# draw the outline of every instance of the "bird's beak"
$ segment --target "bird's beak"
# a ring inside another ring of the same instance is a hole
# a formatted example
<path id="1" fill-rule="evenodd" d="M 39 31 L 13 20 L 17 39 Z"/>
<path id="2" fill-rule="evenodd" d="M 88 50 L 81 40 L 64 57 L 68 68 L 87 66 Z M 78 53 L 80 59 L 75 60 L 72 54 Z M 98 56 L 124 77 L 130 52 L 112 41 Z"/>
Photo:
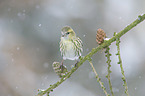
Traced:
<path id="1" fill-rule="evenodd" d="M 61 32 L 63 38 L 65 36 L 64 32 Z"/>

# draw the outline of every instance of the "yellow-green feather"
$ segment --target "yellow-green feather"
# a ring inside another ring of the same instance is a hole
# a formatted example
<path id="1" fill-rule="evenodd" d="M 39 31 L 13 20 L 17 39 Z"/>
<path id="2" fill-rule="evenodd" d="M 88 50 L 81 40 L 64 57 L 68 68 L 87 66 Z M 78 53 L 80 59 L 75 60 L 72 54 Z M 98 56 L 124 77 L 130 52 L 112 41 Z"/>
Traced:
<path id="1" fill-rule="evenodd" d="M 78 37 L 73 37 L 73 39 L 67 39 L 69 40 L 63 39 L 61 36 L 60 47 L 61 55 L 64 57 L 66 55 L 66 51 L 67 52 L 73 48 L 75 56 L 79 56 L 77 57 L 81 56 L 82 50 L 83 52 L 82 46 L 82 42 L 80 38 Z M 72 48 L 72 46 L 73 46 L 73 47 Z M 73 53 L 72 52 L 72 54 L 73 54 Z M 71 54 L 70 53 L 70 55 L 71 55 Z M 66 56 L 66 58 L 67 58 L 67 57 Z"/>

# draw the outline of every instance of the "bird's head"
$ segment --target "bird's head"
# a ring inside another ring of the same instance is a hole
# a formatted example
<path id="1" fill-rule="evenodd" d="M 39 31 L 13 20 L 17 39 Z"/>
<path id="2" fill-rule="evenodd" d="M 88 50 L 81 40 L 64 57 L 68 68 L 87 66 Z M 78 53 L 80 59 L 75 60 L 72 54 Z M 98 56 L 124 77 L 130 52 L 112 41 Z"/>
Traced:
<path id="1" fill-rule="evenodd" d="M 61 31 L 62 35 L 62 37 L 66 38 L 67 39 L 71 39 L 75 37 L 76 36 L 75 33 L 71 27 L 67 26 L 66 26 L 64 27 L 63 27 Z"/>

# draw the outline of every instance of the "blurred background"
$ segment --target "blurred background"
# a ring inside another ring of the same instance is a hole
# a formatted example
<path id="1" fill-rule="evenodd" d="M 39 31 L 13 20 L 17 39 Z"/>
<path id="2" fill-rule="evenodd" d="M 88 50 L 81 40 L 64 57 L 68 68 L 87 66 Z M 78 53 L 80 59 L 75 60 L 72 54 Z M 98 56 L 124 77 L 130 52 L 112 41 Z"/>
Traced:
<path id="1" fill-rule="evenodd" d="M 129 24 L 133 22 L 140 15 L 145 13 L 145 0 L 0 0 L 0 96 L 32 96 L 36 95 L 38 89 L 44 89 L 48 88 L 50 84 L 53 84 L 59 80 L 59 77 L 55 73 L 52 67 L 52 63 L 55 61 L 61 62 L 62 58 L 60 54 L 59 48 L 59 44 L 61 33 L 61 28 L 66 25 L 68 25 L 72 27 L 78 36 L 82 39 L 83 43 L 83 50 L 84 48 L 83 56 L 90 52 L 92 48 L 97 47 L 98 45 L 95 40 L 96 38 L 96 32 L 98 28 L 102 28 L 106 32 L 107 36 L 111 38 L 114 32 L 119 32 Z M 145 69 L 144 71 L 145 65 L 145 38 L 144 40 L 145 32 L 145 21 L 136 27 L 123 36 L 121 38 L 121 55 L 129 89 L 130 96 L 144 96 L 145 92 Z M 87 60 L 71 77 L 64 82 L 51 93 L 50 96 L 105 96 L 99 84 L 95 78 L 95 76 Z M 117 65 L 118 59 L 115 55 L 117 53 L 115 43 L 116 42 L 112 43 L 110 52 L 112 53 L 111 60 L 113 61 L 111 62 L 112 68 L 111 79 L 115 96 L 125 96 L 124 91 L 123 83 L 121 79 L 122 75 L 118 63 Z M 109 92 L 108 82 L 105 76 L 107 75 L 107 69 L 106 58 L 103 50 L 102 52 L 100 51 L 92 57 L 93 63 L 107 90 Z M 67 60 L 63 64 L 67 66 L 68 70 L 71 70 L 71 66 L 76 62 Z"/>

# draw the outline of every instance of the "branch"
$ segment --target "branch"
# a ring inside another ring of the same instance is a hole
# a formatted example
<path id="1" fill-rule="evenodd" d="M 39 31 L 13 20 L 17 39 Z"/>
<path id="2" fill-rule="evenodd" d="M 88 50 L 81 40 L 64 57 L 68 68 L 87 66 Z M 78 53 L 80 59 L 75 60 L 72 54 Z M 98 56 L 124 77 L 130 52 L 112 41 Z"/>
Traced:
<path id="1" fill-rule="evenodd" d="M 120 45 L 120 39 L 118 38 L 116 39 L 117 51 L 118 51 L 116 55 L 118 55 L 119 62 L 117 63 L 120 64 L 121 71 L 122 75 L 122 79 L 124 83 L 124 85 L 123 85 L 125 88 L 125 92 L 127 95 L 128 96 L 129 96 L 127 84 L 125 77 L 124 71 L 121 58 L 120 53 L 120 48 L 119 43 Z"/>
<path id="2" fill-rule="evenodd" d="M 69 72 L 65 75 L 57 82 L 49 87 L 48 89 L 44 90 L 45 91 L 39 90 L 39 91 L 38 95 L 35 96 L 41 96 L 47 93 L 50 93 L 52 91 L 62 83 L 68 78 L 70 77 L 72 73 L 73 73 L 87 60 L 100 50 L 110 45 L 111 45 L 112 41 L 113 42 L 118 38 L 119 38 L 133 28 L 138 24 L 144 20 L 145 18 L 145 13 L 144 15 L 140 16 L 142 15 L 138 16 L 138 19 L 137 19 L 132 23 L 126 27 L 121 31 L 117 34 L 115 34 L 117 35 L 113 37 L 107 41 L 106 41 L 102 44 L 97 47 L 92 49 L 90 53 L 88 53 L 85 57 L 81 57 L 80 60 L 80 62 L 78 62 L 77 66 L 73 67 L 70 72 Z"/>
<path id="3" fill-rule="evenodd" d="M 108 58 L 107 59 L 106 63 L 108 63 L 108 75 L 107 73 L 106 77 L 108 80 L 110 89 L 112 96 L 114 96 L 114 95 L 111 82 L 110 77 L 111 72 L 112 72 L 110 68 L 111 68 L 111 63 L 110 65 L 111 61 L 110 57 L 111 55 L 109 51 L 111 49 L 108 47 L 106 47 L 106 52 L 105 50 L 106 55 L 104 55 Z"/>
<path id="4" fill-rule="evenodd" d="M 97 80 L 99 83 L 104 92 L 106 96 L 110 96 L 107 92 L 105 87 L 104 86 L 103 81 L 102 83 L 101 79 L 95 69 L 91 60 L 89 60 L 89 62 L 96 76 Z"/>

